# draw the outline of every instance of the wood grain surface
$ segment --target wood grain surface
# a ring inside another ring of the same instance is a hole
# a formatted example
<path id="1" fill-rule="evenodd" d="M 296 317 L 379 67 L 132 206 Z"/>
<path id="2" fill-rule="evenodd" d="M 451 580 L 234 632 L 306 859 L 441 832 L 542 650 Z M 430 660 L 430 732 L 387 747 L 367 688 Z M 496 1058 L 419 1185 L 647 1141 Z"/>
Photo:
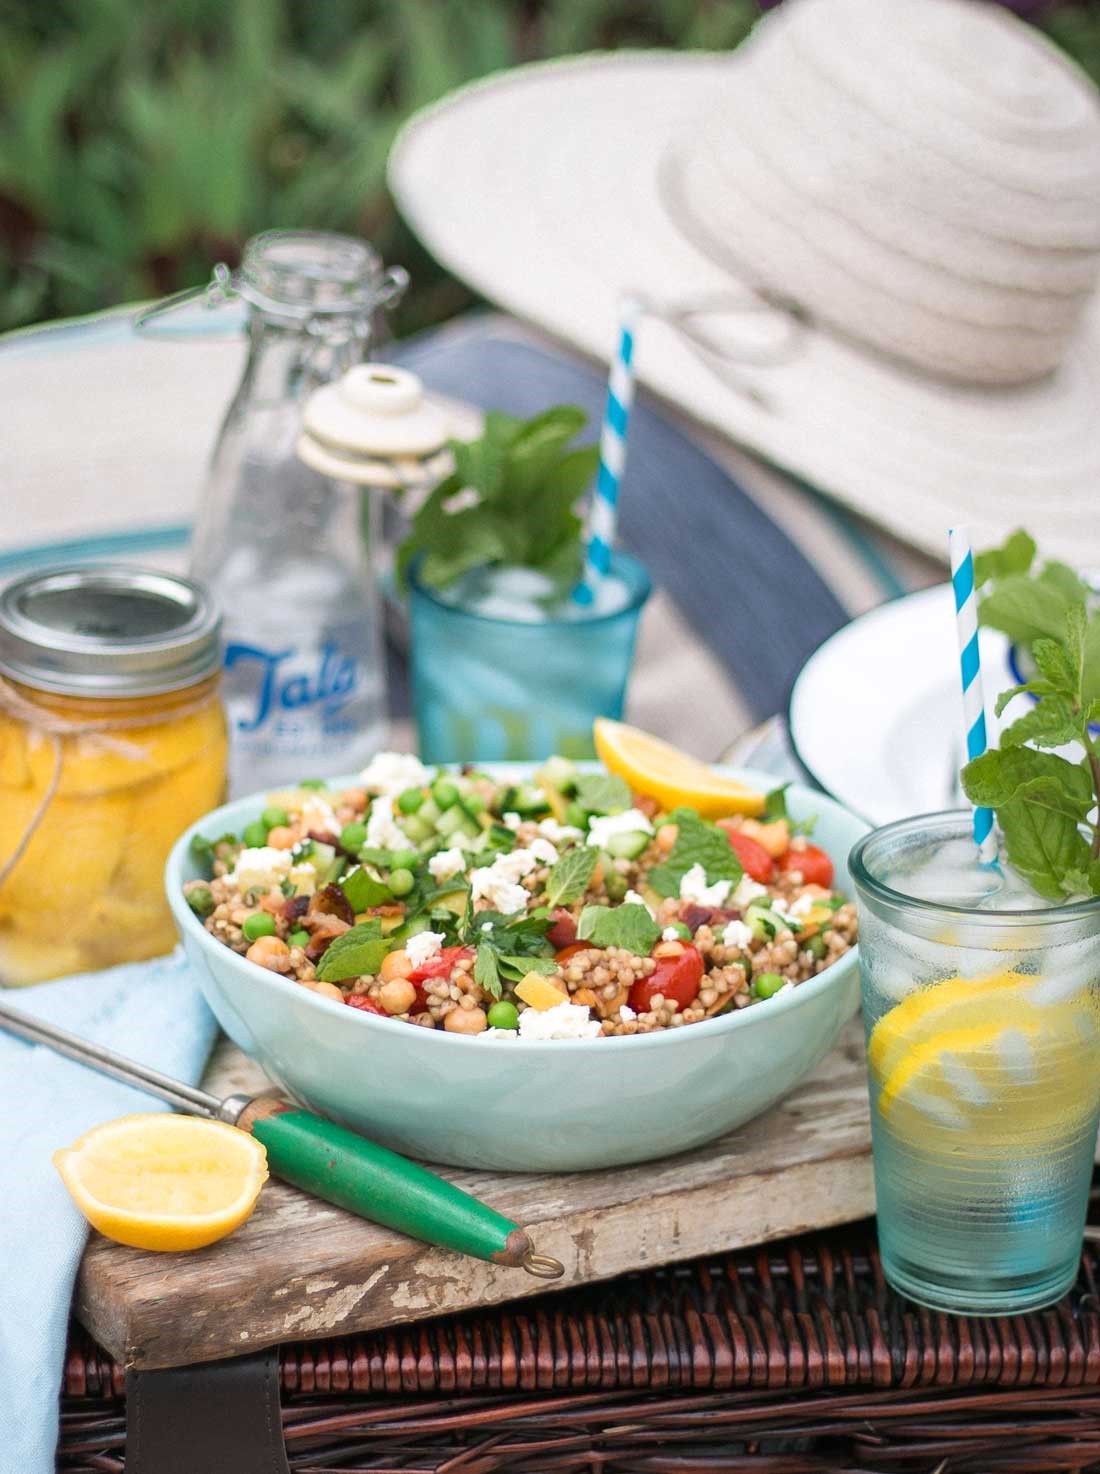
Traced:
<path id="1" fill-rule="evenodd" d="M 74 1307 L 81 1321 L 102 1345 L 128 1367 L 151 1368 L 228 1357 L 285 1340 L 341 1335 L 542 1293 L 548 1285 L 525 1274 L 422 1245 L 276 1182 L 267 1184 L 252 1218 L 233 1236 L 200 1252 L 166 1255 L 128 1249 L 92 1235 L 82 1266 Z M 867 1099 L 861 1036 L 857 1026 L 795 1093 L 747 1126 L 692 1152 L 619 1170 L 560 1175 L 502 1174 L 450 1168 L 436 1170 L 532 1231 L 535 1247 L 567 1265 L 559 1288 L 856 1219 L 873 1210 Z M 218 1094 L 263 1089 L 267 1083 L 255 1065 L 224 1041 L 203 1083 Z"/>

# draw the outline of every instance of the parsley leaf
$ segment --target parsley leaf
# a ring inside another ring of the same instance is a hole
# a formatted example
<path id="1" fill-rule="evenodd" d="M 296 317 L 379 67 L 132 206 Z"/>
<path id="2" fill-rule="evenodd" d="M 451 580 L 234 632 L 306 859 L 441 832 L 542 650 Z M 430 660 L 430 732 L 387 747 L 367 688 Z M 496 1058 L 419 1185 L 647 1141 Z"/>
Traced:
<path id="1" fill-rule="evenodd" d="M 725 834 L 718 826 L 703 819 L 691 808 L 679 808 L 668 815 L 668 821 L 677 825 L 677 837 L 667 860 L 650 870 L 646 882 L 664 897 L 678 895 L 682 877 L 696 864 L 703 865 L 708 885 L 720 880 L 728 880 L 734 888 L 742 877 L 743 869 Z"/>
<path id="2" fill-rule="evenodd" d="M 381 923 L 375 918 L 354 927 L 334 939 L 326 950 L 315 972 L 319 981 L 338 982 L 362 976 L 376 974 L 390 948 L 390 941 L 381 935 Z"/>
<path id="3" fill-rule="evenodd" d="M 617 775 L 609 773 L 589 773 L 580 775 L 577 781 L 576 802 L 589 813 L 609 815 L 625 811 L 631 806 L 632 794 L 627 782 Z"/>
<path id="4" fill-rule="evenodd" d="M 592 846 L 580 844 L 568 849 L 552 868 L 548 876 L 546 888 L 548 901 L 551 907 L 571 904 L 582 897 L 593 875 L 599 856 L 598 850 Z"/>
<path id="5" fill-rule="evenodd" d="M 581 911 L 577 931 L 578 939 L 591 941 L 601 947 L 619 947 L 641 956 L 648 956 L 662 933 L 646 906 L 635 903 L 627 903 L 612 907 L 593 905 L 587 906 Z"/>
<path id="6" fill-rule="evenodd" d="M 497 954 L 488 942 L 481 942 L 477 948 L 474 969 L 474 981 L 496 999 L 501 999 L 502 987 L 498 969 Z"/>

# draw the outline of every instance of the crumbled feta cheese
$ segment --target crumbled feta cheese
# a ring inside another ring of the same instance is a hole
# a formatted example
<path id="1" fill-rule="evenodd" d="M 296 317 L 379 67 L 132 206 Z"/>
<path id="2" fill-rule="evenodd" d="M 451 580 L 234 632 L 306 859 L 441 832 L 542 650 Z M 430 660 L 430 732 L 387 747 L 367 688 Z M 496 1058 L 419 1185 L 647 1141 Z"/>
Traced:
<path id="1" fill-rule="evenodd" d="M 683 875 L 680 885 L 680 899 L 704 906 L 719 907 L 725 902 L 730 890 L 730 881 L 721 880 L 708 887 L 704 868 L 701 863 L 696 863 Z"/>
<path id="2" fill-rule="evenodd" d="M 314 894 L 316 887 L 316 868 L 311 862 L 305 861 L 291 866 L 288 877 L 295 890 L 295 894 L 308 896 Z"/>
<path id="3" fill-rule="evenodd" d="M 472 901 L 487 900 L 494 909 L 506 915 L 524 910 L 531 894 L 518 882 L 538 866 L 538 860 L 529 850 L 521 848 L 496 858 L 491 866 L 475 869 L 471 876 Z"/>
<path id="4" fill-rule="evenodd" d="M 608 840 L 615 835 L 627 833 L 643 833 L 650 836 L 654 832 L 650 821 L 640 810 L 632 808 L 621 813 L 609 816 L 592 816 L 589 820 L 588 845 L 605 849 Z"/>
<path id="5" fill-rule="evenodd" d="M 624 897 L 623 904 L 639 904 L 644 906 L 654 920 L 656 919 L 653 909 L 638 892 L 632 889 L 628 889 Z"/>
<path id="6" fill-rule="evenodd" d="M 431 772 L 412 754 L 385 751 L 377 753 L 360 775 L 362 785 L 370 791 L 393 798 L 410 787 L 421 788 L 431 782 Z"/>
<path id="7" fill-rule="evenodd" d="M 514 1041 L 519 1038 L 518 1031 L 511 1029 L 489 1027 L 473 1037 L 482 1040 L 501 1040 L 506 1039 Z"/>
<path id="8" fill-rule="evenodd" d="M 331 805 L 321 794 L 312 793 L 301 803 L 299 820 L 302 831 L 307 834 L 330 835 L 338 838 L 342 828 Z"/>
<path id="9" fill-rule="evenodd" d="M 728 948 L 736 948 L 742 950 L 748 947 L 752 941 L 753 935 L 750 927 L 741 920 L 733 920 L 727 924 L 722 935 L 723 945 Z"/>
<path id="10" fill-rule="evenodd" d="M 672 926 L 667 926 L 662 933 L 662 940 L 667 942 L 674 941 L 682 941 L 683 939 L 676 927 Z"/>
<path id="11" fill-rule="evenodd" d="M 388 796 L 381 796 L 374 799 L 367 818 L 366 841 L 368 846 L 389 850 L 401 850 L 408 848 L 408 838 L 396 822 L 393 811 L 393 798 Z"/>
<path id="12" fill-rule="evenodd" d="M 538 831 L 541 836 L 552 843 L 558 845 L 579 840 L 583 837 L 581 830 L 573 826 L 562 824 L 552 817 L 548 817 L 538 822 Z"/>
<path id="13" fill-rule="evenodd" d="M 767 887 L 754 881 L 747 874 L 742 876 L 741 880 L 730 898 L 731 905 L 743 910 L 755 899 L 768 894 Z"/>
<path id="14" fill-rule="evenodd" d="M 558 850 L 547 839 L 539 837 L 533 840 L 527 848 L 527 852 L 536 857 L 539 861 L 552 866 L 557 863 L 559 856 Z"/>
<path id="15" fill-rule="evenodd" d="M 807 893 L 798 897 L 789 907 L 789 915 L 796 918 L 805 918 L 816 904 L 815 898 Z"/>
<path id="16" fill-rule="evenodd" d="M 513 832 L 517 832 L 523 821 L 520 815 L 515 812 L 510 811 L 503 814 L 502 821 L 503 825 Z"/>
<path id="17" fill-rule="evenodd" d="M 415 969 L 422 967 L 441 952 L 445 934 L 425 931 L 411 935 L 405 944 L 405 950 Z"/>
<path id="18" fill-rule="evenodd" d="M 526 1040 L 567 1040 L 593 1038 L 600 1036 L 601 1028 L 599 1020 L 591 1020 L 589 1007 L 565 1001 L 542 1011 L 531 1008 L 525 1009 L 519 1016 L 519 1037 Z"/>
<path id="19" fill-rule="evenodd" d="M 483 922 L 480 929 L 483 935 L 484 934 L 492 932 L 493 928 L 493 922 Z"/>
<path id="20" fill-rule="evenodd" d="M 622 1004 L 619 1010 L 620 1020 L 625 1023 L 636 1020 L 637 1014 L 628 1004 Z"/>
<path id="21" fill-rule="evenodd" d="M 466 858 L 462 850 L 457 847 L 438 852 L 428 860 L 428 870 L 432 877 L 437 883 L 441 883 L 464 871 L 466 867 Z"/>
<path id="22" fill-rule="evenodd" d="M 288 850 L 266 847 L 244 848 L 238 858 L 234 872 L 226 877 L 229 882 L 237 885 L 242 890 L 257 888 L 271 889 L 279 886 L 289 875 L 292 865 L 292 857 Z"/>

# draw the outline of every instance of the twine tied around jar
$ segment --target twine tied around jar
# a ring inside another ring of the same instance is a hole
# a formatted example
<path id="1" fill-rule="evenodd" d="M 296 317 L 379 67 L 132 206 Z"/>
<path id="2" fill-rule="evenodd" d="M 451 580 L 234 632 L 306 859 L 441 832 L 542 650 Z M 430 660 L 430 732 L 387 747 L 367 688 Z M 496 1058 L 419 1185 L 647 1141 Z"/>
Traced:
<path id="1" fill-rule="evenodd" d="M 51 712 L 24 697 L 14 685 L 0 676 L 0 711 L 46 738 L 53 749 L 53 767 L 47 787 L 12 854 L 0 863 L 0 888 L 4 884 L 23 857 L 57 792 L 62 772 L 62 739 L 70 737 L 88 737 L 97 748 L 137 763 L 147 757 L 146 748 L 112 734 L 125 730 L 163 725 L 202 710 L 213 698 L 209 692 L 201 698 L 160 713 L 145 713 L 139 716 L 75 720 Z"/>

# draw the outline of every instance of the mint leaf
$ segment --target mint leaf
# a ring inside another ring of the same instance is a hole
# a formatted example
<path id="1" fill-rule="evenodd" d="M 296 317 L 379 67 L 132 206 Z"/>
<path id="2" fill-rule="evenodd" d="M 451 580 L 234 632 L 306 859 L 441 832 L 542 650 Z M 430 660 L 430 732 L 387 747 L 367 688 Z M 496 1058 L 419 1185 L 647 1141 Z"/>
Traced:
<path id="1" fill-rule="evenodd" d="M 996 809 L 1018 797 L 1025 786 L 1041 779 L 1059 790 L 1061 805 L 1065 811 L 1078 814 L 1083 820 L 1094 802 L 1090 776 L 1084 767 L 1057 755 L 1021 746 L 990 750 L 966 765 L 961 776 L 965 793 L 973 804 Z"/>
<path id="2" fill-rule="evenodd" d="M 358 977 L 376 974 L 391 945 L 381 934 L 381 923 L 373 919 L 354 927 L 334 939 L 326 950 L 316 969 L 316 976 L 320 981 L 339 982 Z"/>
<path id="3" fill-rule="evenodd" d="M 1018 696 L 1022 694 L 1030 694 L 1037 697 L 1054 693 L 1054 689 L 1048 681 L 1042 680 L 1035 680 L 1011 687 L 999 694 L 995 701 L 995 714 L 999 717 L 1010 703 Z"/>
<path id="4" fill-rule="evenodd" d="M 577 929 L 578 939 L 591 941 L 599 947 L 619 947 L 643 957 L 649 955 L 660 936 L 660 928 L 645 906 L 635 903 L 628 903 L 613 907 L 590 905 L 582 910 Z"/>
<path id="5" fill-rule="evenodd" d="M 1052 692 L 1076 700 L 1080 693 L 1080 642 L 1078 638 L 1076 662 L 1064 645 L 1052 639 L 1043 638 L 1033 642 L 1031 650 L 1034 661 L 1041 674 L 1049 684 Z M 1071 611 L 1067 618 L 1067 624 L 1072 623 L 1074 614 L 1078 612 L 1082 615 L 1081 632 L 1083 634 L 1083 611 Z"/>
<path id="6" fill-rule="evenodd" d="M 1041 747 L 1059 747 L 1073 741 L 1080 731 L 1081 722 L 1072 702 L 1066 697 L 1051 695 L 1040 698 L 1037 705 L 1003 730 L 1001 736 L 1002 747 L 1018 746 L 1030 741 Z"/>
<path id="7" fill-rule="evenodd" d="M 558 972 L 558 964 L 553 958 L 549 958 L 502 954 L 497 957 L 500 972 L 511 980 L 520 981 L 529 973 L 534 972 L 549 976 Z"/>
<path id="8" fill-rule="evenodd" d="M 981 622 L 1006 634 L 1014 643 L 1028 645 L 1041 638 L 1061 639 L 1065 633 L 1067 613 L 1074 604 L 1083 602 L 1083 594 L 1071 596 L 1061 579 L 1045 580 L 1022 574 L 1012 574 L 996 582 L 991 590 L 980 600 L 979 609 Z"/>
<path id="9" fill-rule="evenodd" d="M 581 774 L 577 782 L 576 802 L 589 813 L 608 815 L 622 812 L 631 807 L 632 795 L 629 785 L 619 776 L 609 773 Z"/>
<path id="10" fill-rule="evenodd" d="M 1004 805 L 998 810 L 998 819 L 1004 835 L 1006 859 L 1041 895 L 1056 902 L 1066 895 L 1066 877 L 1077 872 L 1088 872 L 1090 858 L 1088 846 L 1074 818 L 1019 798 Z"/>
<path id="11" fill-rule="evenodd" d="M 650 870 L 646 880 L 661 896 L 678 896 L 682 877 L 696 864 L 703 865 L 708 884 L 727 879 L 733 887 L 741 880 L 743 869 L 724 832 L 704 819 L 693 809 L 681 808 L 670 813 L 667 821 L 677 825 L 677 837 L 668 859 Z"/>
<path id="12" fill-rule="evenodd" d="M 1018 529 L 1009 536 L 1001 547 L 976 554 L 974 558 L 975 583 L 979 588 L 992 579 L 1015 573 L 1026 573 L 1031 569 L 1037 549 L 1034 541 L 1026 531 Z"/>
<path id="13" fill-rule="evenodd" d="M 339 886 L 353 911 L 359 913 L 370 907 L 385 904 L 393 899 L 392 892 L 384 883 L 373 877 L 361 867 L 355 867 L 341 878 Z"/>
<path id="14" fill-rule="evenodd" d="M 599 856 L 598 850 L 592 846 L 579 844 L 564 853 L 551 870 L 546 885 L 547 899 L 550 906 L 559 906 L 572 904 L 583 896 L 593 875 Z"/>

